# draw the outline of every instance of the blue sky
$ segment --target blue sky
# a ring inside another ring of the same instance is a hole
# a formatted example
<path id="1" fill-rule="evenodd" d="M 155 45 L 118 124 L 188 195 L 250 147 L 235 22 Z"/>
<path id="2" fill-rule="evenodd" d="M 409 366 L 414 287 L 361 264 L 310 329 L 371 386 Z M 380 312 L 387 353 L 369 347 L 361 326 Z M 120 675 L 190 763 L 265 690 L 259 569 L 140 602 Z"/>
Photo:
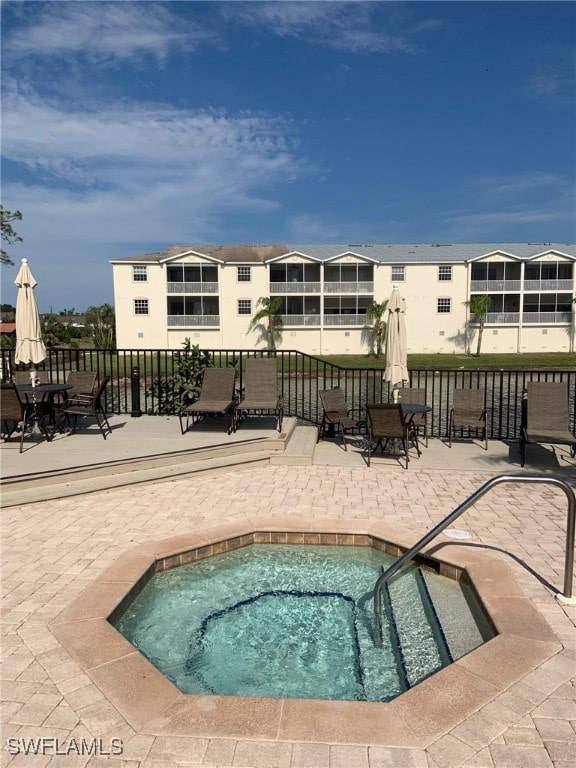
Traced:
<path id="1" fill-rule="evenodd" d="M 37 280 L 40 311 L 84 308 L 113 300 L 111 260 L 185 244 L 302 243 L 575 242 L 576 96 L 575 69 L 576 3 L 572 2 L 129 2 L 4 2 L 2 6 L 2 203 L 24 213 L 16 228 L 25 241 L 8 249 L 15 266 L 1 268 L 3 302 L 15 303 L 14 277 L 21 258 L 27 256 Z"/>

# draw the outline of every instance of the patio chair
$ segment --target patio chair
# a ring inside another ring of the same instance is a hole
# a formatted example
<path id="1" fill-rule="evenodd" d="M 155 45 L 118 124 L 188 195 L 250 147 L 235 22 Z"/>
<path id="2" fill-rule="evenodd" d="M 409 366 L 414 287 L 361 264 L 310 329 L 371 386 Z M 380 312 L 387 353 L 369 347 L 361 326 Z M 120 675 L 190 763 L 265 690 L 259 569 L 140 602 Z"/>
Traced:
<path id="1" fill-rule="evenodd" d="M 452 436 L 457 429 L 462 429 L 475 430 L 476 433 L 481 432 L 485 450 L 488 450 L 487 435 L 487 428 L 485 402 L 485 392 L 483 388 L 472 389 L 464 388 L 458 388 L 453 390 L 453 404 L 450 412 L 448 434 L 449 447 L 452 447 Z"/>
<path id="2" fill-rule="evenodd" d="M 27 385 L 31 383 L 30 374 L 30 370 L 20 370 L 13 372 L 13 382 L 18 385 Z M 48 383 L 49 380 L 47 371 L 37 371 L 37 378 L 39 379 L 39 383 L 43 384 Z"/>
<path id="3" fill-rule="evenodd" d="M 234 432 L 243 414 L 252 411 L 274 411 L 277 419 L 277 430 L 281 432 L 283 419 L 283 397 L 278 392 L 277 369 L 277 358 L 250 358 L 246 360 L 243 393 L 242 398 L 234 410 Z"/>
<path id="4" fill-rule="evenodd" d="M 344 396 L 344 392 L 338 388 L 327 390 L 323 390 L 319 391 L 319 396 L 323 409 L 322 420 L 319 428 L 318 439 L 319 440 L 327 427 L 332 430 L 336 429 L 340 434 L 344 449 L 347 451 L 345 436 L 346 431 L 362 427 L 366 421 L 355 419 L 352 415 L 355 411 L 349 408 Z"/>
<path id="5" fill-rule="evenodd" d="M 232 432 L 234 425 L 234 386 L 236 372 L 234 368 L 214 368 L 205 368 L 203 375 L 199 398 L 194 402 L 186 406 L 184 410 L 179 416 L 180 420 L 181 433 L 185 434 L 189 426 L 191 416 L 194 424 L 203 414 L 218 414 L 223 413 L 229 416 L 228 435 Z M 184 418 L 186 424 L 184 428 Z"/>
<path id="6" fill-rule="evenodd" d="M 73 387 L 64 393 L 64 399 L 69 400 L 78 395 L 92 395 L 97 382 L 97 373 L 94 371 L 70 371 L 65 382 Z"/>
<path id="7" fill-rule="evenodd" d="M 104 392 L 111 379 L 111 376 L 106 376 L 101 381 L 92 394 L 78 393 L 63 403 L 59 413 L 59 426 L 63 421 L 73 417 L 72 434 L 76 429 L 77 419 L 80 417 L 91 417 L 95 418 L 105 440 L 106 438 L 106 430 L 111 433 L 112 431 L 106 415 L 103 403 Z"/>
<path id="8" fill-rule="evenodd" d="M 424 387 L 420 388 L 404 387 L 399 390 L 399 396 L 402 404 L 426 405 L 426 390 Z M 429 430 L 428 427 L 428 412 L 421 414 L 415 414 L 412 420 L 412 426 L 417 432 L 422 429 L 426 447 L 428 447 Z"/>
<path id="9" fill-rule="evenodd" d="M 413 442 L 419 457 L 421 454 L 416 431 L 410 427 L 410 421 L 404 417 L 401 403 L 391 404 L 367 404 L 368 426 L 368 450 L 367 465 L 370 466 L 371 455 L 380 444 L 382 454 L 387 444 L 391 440 L 396 447 L 400 441 L 403 447 L 403 454 L 398 454 L 398 456 L 404 455 L 407 469 L 409 461 L 409 442 Z"/>
<path id="10" fill-rule="evenodd" d="M 6 442 L 10 441 L 12 435 L 20 425 L 20 445 L 19 452 L 22 453 L 24 436 L 27 429 L 32 423 L 37 423 L 40 430 L 49 442 L 51 438 L 46 428 L 45 421 L 46 414 L 43 403 L 28 402 L 21 400 L 16 385 L 8 383 L 2 383 L 1 388 L 0 411 L 0 422 L 5 428 L 3 432 Z"/>
<path id="11" fill-rule="evenodd" d="M 576 435 L 569 430 L 569 396 L 568 383 L 554 382 L 527 382 L 526 423 L 522 425 L 520 442 L 521 466 L 525 464 L 525 451 L 527 443 L 568 445 L 570 449 L 570 455 L 573 459 L 576 454 Z"/>

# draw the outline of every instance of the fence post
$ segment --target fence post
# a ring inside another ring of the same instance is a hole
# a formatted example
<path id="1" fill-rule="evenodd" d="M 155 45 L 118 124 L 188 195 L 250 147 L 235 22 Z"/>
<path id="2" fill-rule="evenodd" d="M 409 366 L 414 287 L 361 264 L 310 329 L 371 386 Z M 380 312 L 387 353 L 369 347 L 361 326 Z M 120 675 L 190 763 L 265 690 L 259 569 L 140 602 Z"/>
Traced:
<path id="1" fill-rule="evenodd" d="M 132 369 L 131 380 L 131 402 L 132 404 L 131 417 L 140 417 L 142 413 L 140 406 L 140 376 L 138 367 L 135 365 Z"/>

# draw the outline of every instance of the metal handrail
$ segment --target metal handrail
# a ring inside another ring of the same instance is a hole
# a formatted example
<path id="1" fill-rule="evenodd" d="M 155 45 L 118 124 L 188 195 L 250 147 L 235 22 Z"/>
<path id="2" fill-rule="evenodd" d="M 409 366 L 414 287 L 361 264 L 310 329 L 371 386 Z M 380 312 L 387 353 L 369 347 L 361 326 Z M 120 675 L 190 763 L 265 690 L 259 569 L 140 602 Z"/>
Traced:
<path id="1" fill-rule="evenodd" d="M 382 647 L 382 617 L 381 594 L 383 586 L 407 561 L 412 559 L 434 538 L 486 493 L 495 486 L 506 482 L 533 483 L 540 483 L 556 485 L 563 490 L 568 500 L 568 510 L 566 540 L 564 588 L 563 597 L 570 602 L 572 598 L 573 558 L 576 516 L 576 497 L 572 488 L 567 482 L 559 478 L 537 475 L 513 474 L 497 476 L 489 480 L 463 502 L 441 522 L 432 529 L 387 569 L 377 580 L 374 589 L 375 637 L 376 647 Z"/>

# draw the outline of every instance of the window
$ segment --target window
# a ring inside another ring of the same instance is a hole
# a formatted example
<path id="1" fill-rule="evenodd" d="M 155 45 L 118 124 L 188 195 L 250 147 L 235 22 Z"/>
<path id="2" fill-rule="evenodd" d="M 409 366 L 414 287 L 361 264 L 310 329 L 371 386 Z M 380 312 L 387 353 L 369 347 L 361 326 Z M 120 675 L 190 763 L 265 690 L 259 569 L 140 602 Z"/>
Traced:
<path id="1" fill-rule="evenodd" d="M 149 315 L 149 303 L 148 299 L 134 299 L 134 315 Z"/>
<path id="2" fill-rule="evenodd" d="M 438 281 L 452 281 L 452 266 L 438 266 Z"/>
<path id="3" fill-rule="evenodd" d="M 437 301 L 437 313 L 451 313 L 451 298 L 439 298 Z"/>
<path id="4" fill-rule="evenodd" d="M 251 282 L 251 267 L 242 266 L 237 268 L 237 282 Z"/>
<path id="5" fill-rule="evenodd" d="M 237 307 L 238 315 L 251 315 L 252 313 L 251 304 L 251 300 L 247 299 L 239 299 L 237 303 Z"/>
<path id="6" fill-rule="evenodd" d="M 398 266 L 391 266 L 391 278 L 392 282 L 405 282 L 405 265 L 400 265 Z"/>
<path id="7" fill-rule="evenodd" d="M 147 266 L 132 266 L 132 278 L 134 282 L 147 282 Z"/>

